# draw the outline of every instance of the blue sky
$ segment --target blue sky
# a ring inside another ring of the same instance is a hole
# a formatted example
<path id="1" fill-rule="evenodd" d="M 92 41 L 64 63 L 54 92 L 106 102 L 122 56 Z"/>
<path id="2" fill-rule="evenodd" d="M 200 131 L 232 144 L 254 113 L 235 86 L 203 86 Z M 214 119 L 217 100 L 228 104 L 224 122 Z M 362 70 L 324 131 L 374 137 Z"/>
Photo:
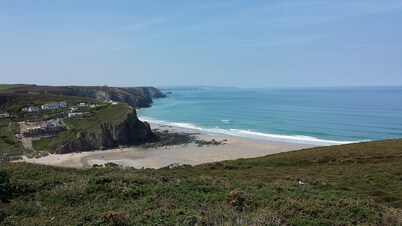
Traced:
<path id="1" fill-rule="evenodd" d="M 153 0 L 25 0 L 0 0 L 0 83 L 30 83 L 56 85 L 93 85 L 128 86 L 147 85 L 160 86 L 183 85 L 205 85 L 251 87 L 355 86 L 378 85 L 402 85 L 402 1 L 378 0 L 240 0 L 202 0 L 197 1 Z"/>

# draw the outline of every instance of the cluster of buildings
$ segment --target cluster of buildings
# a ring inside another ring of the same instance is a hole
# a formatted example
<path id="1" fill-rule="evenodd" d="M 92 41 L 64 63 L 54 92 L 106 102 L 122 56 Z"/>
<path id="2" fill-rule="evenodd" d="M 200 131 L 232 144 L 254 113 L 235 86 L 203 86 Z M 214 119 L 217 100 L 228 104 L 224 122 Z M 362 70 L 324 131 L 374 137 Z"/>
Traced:
<path id="1" fill-rule="evenodd" d="M 67 108 L 67 103 L 64 101 L 59 102 L 47 103 L 40 106 L 40 108 L 35 106 L 29 106 L 21 108 L 21 112 L 27 112 L 29 113 L 34 112 L 38 112 L 41 110 L 56 110 L 60 109 Z M 73 106 L 70 108 L 71 112 L 75 112 L 76 111 L 80 108 L 84 107 L 97 108 L 105 108 L 109 105 L 105 104 L 94 104 L 80 103 L 76 105 L 78 106 Z"/>
<path id="2" fill-rule="evenodd" d="M 66 130 L 66 126 L 63 121 L 62 119 L 52 119 L 47 121 L 29 122 L 24 122 L 20 123 L 21 134 L 25 136 L 33 136 L 40 135 L 48 133 L 60 132 L 61 131 Z"/>
<path id="3" fill-rule="evenodd" d="M 67 107 L 67 103 L 64 101 L 59 102 L 47 103 L 40 106 L 40 108 L 35 106 L 24 107 L 22 108 L 21 109 L 22 112 L 27 112 L 29 113 L 34 112 L 38 112 L 41 110 L 56 110 L 60 109 L 65 108 Z"/>
<path id="4" fill-rule="evenodd" d="M 20 131 L 22 136 L 34 136 L 62 131 L 67 129 L 67 127 L 61 118 L 44 121 L 40 121 L 30 122 L 28 121 L 20 122 Z M 109 104 L 94 104 L 80 103 L 75 106 L 71 106 L 68 113 L 66 112 L 69 118 L 76 119 L 93 116 L 90 112 L 78 112 L 79 108 L 87 107 L 94 108 L 106 108 Z M 68 107 L 66 101 L 61 101 L 59 102 L 47 103 L 40 106 L 28 106 L 21 108 L 21 112 L 25 112 L 29 113 L 34 112 L 39 112 L 42 110 L 54 110 L 63 109 Z M 0 118 L 6 118 L 10 117 L 10 114 L 5 112 L 0 113 Z"/>
<path id="5" fill-rule="evenodd" d="M 29 105 L 24 106 L 20 110 L 21 113 L 32 113 L 44 111 L 49 110 L 56 110 L 63 109 L 64 113 L 56 112 L 58 115 L 62 114 L 67 114 L 68 118 L 74 119 L 78 119 L 92 116 L 92 112 L 83 112 L 84 109 L 93 108 L 105 108 L 109 106 L 109 103 L 101 104 L 94 104 L 80 103 L 76 105 L 72 106 L 67 105 L 66 101 L 47 103 L 39 106 Z M 45 119 L 53 114 L 43 115 L 41 121 L 27 121 L 19 122 L 20 128 L 20 132 L 18 135 L 21 139 L 24 137 L 30 137 L 53 134 L 58 132 L 63 131 L 68 129 L 62 118 L 47 120 Z M 0 118 L 8 118 L 12 115 L 6 112 L 0 112 Z"/>
<path id="6" fill-rule="evenodd" d="M 22 108 L 21 107 L 21 112 L 28 113 L 32 113 L 39 112 L 42 110 L 54 110 L 63 109 L 68 107 L 66 101 L 59 101 L 61 102 L 57 102 L 47 103 L 40 106 L 26 106 Z M 71 106 L 68 115 L 69 118 L 77 118 L 90 117 L 92 113 L 86 112 L 78 112 L 79 108 L 87 107 L 94 108 L 105 108 L 109 105 L 107 104 L 94 104 L 80 103 L 75 106 Z M 0 112 L 0 118 L 9 118 L 10 114 L 6 112 Z M 113 104 L 117 104 L 117 102 L 111 102 L 113 106 Z"/>
<path id="7" fill-rule="evenodd" d="M 71 118 L 77 118 L 90 117 L 91 115 L 91 113 L 89 112 L 76 112 L 80 109 L 79 108 L 85 107 L 96 108 L 105 108 L 109 105 L 105 104 L 93 104 L 79 103 L 75 108 L 75 106 L 70 108 L 71 113 L 68 113 L 68 117 Z"/>

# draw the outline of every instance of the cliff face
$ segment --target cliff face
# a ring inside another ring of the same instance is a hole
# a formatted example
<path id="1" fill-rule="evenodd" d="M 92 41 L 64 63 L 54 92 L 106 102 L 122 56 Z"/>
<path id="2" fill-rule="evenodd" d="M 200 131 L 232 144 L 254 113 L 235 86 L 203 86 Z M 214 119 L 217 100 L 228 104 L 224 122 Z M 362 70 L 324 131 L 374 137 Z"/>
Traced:
<path id="1" fill-rule="evenodd" d="M 81 151 L 102 150 L 106 149 L 115 148 L 121 145 L 137 144 L 154 140 L 155 136 L 152 132 L 150 126 L 147 122 L 142 122 L 138 119 L 134 109 L 132 113 L 128 114 L 126 119 L 122 123 L 115 125 L 105 123 L 100 125 L 101 129 L 95 132 L 90 132 L 82 131 L 77 134 L 75 138 L 70 141 L 57 149 L 56 152 L 60 154 Z"/>
<path id="2" fill-rule="evenodd" d="M 22 94 L 26 93 L 43 94 L 55 95 L 76 96 L 109 101 L 124 102 L 128 104 L 134 108 L 139 108 L 150 107 L 153 98 L 163 98 L 167 96 L 161 92 L 161 91 L 153 87 L 118 87 L 96 86 L 47 86 L 27 85 L 9 89 L 6 89 L 8 93 Z"/>
<path id="3" fill-rule="evenodd" d="M 106 87 L 69 87 L 72 89 L 75 96 L 85 97 L 94 99 L 112 101 L 120 102 L 124 102 L 135 108 L 139 108 L 150 107 L 153 98 L 163 98 L 167 96 L 161 92 L 161 91 L 153 87 L 142 87 L 128 88 Z"/>

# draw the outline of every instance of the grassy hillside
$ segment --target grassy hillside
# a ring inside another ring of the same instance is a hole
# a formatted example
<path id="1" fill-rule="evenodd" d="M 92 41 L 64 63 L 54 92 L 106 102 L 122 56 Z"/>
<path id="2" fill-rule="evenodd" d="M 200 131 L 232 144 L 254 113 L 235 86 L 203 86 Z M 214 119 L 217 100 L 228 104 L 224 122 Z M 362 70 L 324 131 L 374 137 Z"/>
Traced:
<path id="1" fill-rule="evenodd" d="M 1 159 L 4 155 L 11 156 L 17 156 L 23 154 L 24 149 L 23 148 L 22 144 L 18 142 L 16 138 L 13 134 L 17 129 L 15 125 L 9 126 L 9 121 L 4 119 L 0 119 L 0 157 Z"/>
<path id="2" fill-rule="evenodd" d="M 153 98 L 163 98 L 167 96 L 161 92 L 161 91 L 153 87 L 119 87 L 97 86 L 46 86 L 38 85 L 18 84 L 14 85 L 8 84 L 0 84 L 0 106 L 4 101 L 4 96 L 22 95 L 29 94 L 63 96 L 73 96 L 97 99 L 108 100 L 110 99 L 117 102 L 126 102 L 131 106 L 136 108 L 145 107 L 149 107 Z"/>
<path id="3" fill-rule="evenodd" d="M 116 125 L 123 122 L 127 117 L 128 114 L 133 112 L 133 109 L 126 104 L 117 104 L 98 111 L 93 112 L 93 116 L 91 117 L 80 119 L 64 119 L 64 121 L 69 128 L 70 129 L 62 132 L 56 136 L 41 139 L 33 142 L 34 149 L 38 151 L 48 151 L 53 152 L 58 147 L 73 139 L 79 132 L 83 132 L 87 133 L 98 132 L 100 133 L 101 129 L 100 125 L 107 123 L 107 124 Z"/>
<path id="4" fill-rule="evenodd" d="M 187 166 L 154 170 L 137 170 L 129 168 L 96 168 L 83 170 L 59 168 L 19 163 L 9 163 L 0 165 L 0 192 L 2 201 L 0 211 L 0 222 L 18 225 L 164 225 L 304 225 L 401 225 L 402 191 L 402 140 L 385 141 L 309 149 L 253 159 L 247 159 L 202 165 L 194 167 Z"/>
<path id="5" fill-rule="evenodd" d="M 62 101 L 66 101 L 69 106 L 74 106 L 81 102 L 90 103 L 94 103 L 103 104 L 103 101 L 95 100 L 82 97 L 67 96 L 57 95 L 35 94 L 17 94 L 11 93 L 1 94 L 0 92 L 0 97 L 7 98 L 4 103 L 0 103 L 1 105 L 1 109 L 10 113 L 18 113 L 21 107 L 28 106 L 40 106 L 46 103 Z"/>
<path id="6" fill-rule="evenodd" d="M 1 91 L 5 90 L 19 87 L 24 86 L 26 85 L 18 84 L 0 84 L 0 91 Z"/>

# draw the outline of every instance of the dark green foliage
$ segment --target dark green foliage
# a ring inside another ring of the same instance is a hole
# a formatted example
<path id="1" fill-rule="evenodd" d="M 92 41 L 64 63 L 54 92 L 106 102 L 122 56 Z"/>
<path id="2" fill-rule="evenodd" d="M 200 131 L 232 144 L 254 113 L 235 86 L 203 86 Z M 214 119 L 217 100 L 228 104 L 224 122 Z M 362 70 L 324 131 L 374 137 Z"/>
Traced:
<path id="1" fill-rule="evenodd" d="M 10 182 L 9 178 L 9 174 L 5 171 L 4 170 L 0 170 L 0 201 L 3 202 L 8 202 L 10 198 L 11 199 L 13 192 L 13 187 Z"/>
<path id="2" fill-rule="evenodd" d="M 20 155 L 23 153 L 24 149 L 21 143 L 18 143 L 16 137 L 12 134 L 17 131 L 16 130 L 15 125 L 9 126 L 10 122 L 9 120 L 4 119 L 0 119 L 0 159 L 7 158 L 14 156 Z"/>

